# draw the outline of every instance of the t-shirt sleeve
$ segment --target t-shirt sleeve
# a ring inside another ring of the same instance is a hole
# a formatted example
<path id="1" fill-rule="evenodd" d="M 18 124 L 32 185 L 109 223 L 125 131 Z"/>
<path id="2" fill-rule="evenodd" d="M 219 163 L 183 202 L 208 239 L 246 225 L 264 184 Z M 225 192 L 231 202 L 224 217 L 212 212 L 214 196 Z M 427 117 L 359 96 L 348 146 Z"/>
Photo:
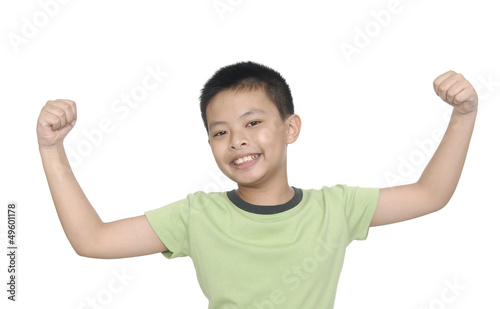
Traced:
<path id="1" fill-rule="evenodd" d="M 146 217 L 155 232 L 168 249 L 168 251 L 162 252 L 165 257 L 170 259 L 189 255 L 188 226 L 190 206 L 189 198 L 186 198 L 159 208 L 145 212 Z"/>
<path id="2" fill-rule="evenodd" d="M 353 240 L 365 240 L 368 235 L 369 227 L 376 209 L 378 203 L 379 193 L 379 188 L 372 188 L 356 187 L 341 185 L 341 197 L 343 200 L 345 217 L 349 235 L 349 243 Z"/>

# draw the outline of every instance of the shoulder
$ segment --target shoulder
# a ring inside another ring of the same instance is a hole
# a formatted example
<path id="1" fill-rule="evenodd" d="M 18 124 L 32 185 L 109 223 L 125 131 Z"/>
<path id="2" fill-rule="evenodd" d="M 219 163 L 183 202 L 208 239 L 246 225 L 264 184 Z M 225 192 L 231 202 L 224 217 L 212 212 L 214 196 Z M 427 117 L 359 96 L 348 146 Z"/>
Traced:
<path id="1" fill-rule="evenodd" d="M 217 203 L 226 202 L 228 198 L 227 197 L 227 192 L 210 192 L 199 191 L 192 193 L 188 194 L 187 199 L 191 205 L 207 205 Z"/>
<path id="2" fill-rule="evenodd" d="M 363 200 L 378 200 L 379 188 L 353 186 L 345 184 L 338 184 L 333 186 L 324 186 L 319 189 L 307 189 L 303 190 L 308 199 L 315 200 L 319 199 L 324 202 L 328 204 L 333 203 L 350 204 L 354 202 L 359 202 Z"/>
<path id="3" fill-rule="evenodd" d="M 188 194 L 185 200 L 185 207 L 189 209 L 189 213 L 193 216 L 200 215 L 204 216 L 210 214 L 215 214 L 226 211 L 230 204 L 229 198 L 227 196 L 227 192 L 210 192 L 198 191 L 193 193 Z"/>
<path id="4" fill-rule="evenodd" d="M 328 186 L 324 186 L 318 189 L 319 188 L 306 189 L 302 189 L 304 193 L 311 197 L 323 197 L 327 196 L 335 198 L 340 198 L 346 195 L 356 187 L 349 186 L 344 184 L 336 184 L 338 185 Z"/>
<path id="5" fill-rule="evenodd" d="M 222 204 L 227 197 L 225 192 L 217 192 L 207 193 L 202 191 L 198 191 L 193 193 L 188 194 L 186 197 L 167 204 L 158 208 L 146 211 L 147 216 L 158 215 L 169 215 L 173 213 L 177 213 L 187 215 L 193 210 L 209 209 L 214 207 L 206 207 L 216 204 Z"/>

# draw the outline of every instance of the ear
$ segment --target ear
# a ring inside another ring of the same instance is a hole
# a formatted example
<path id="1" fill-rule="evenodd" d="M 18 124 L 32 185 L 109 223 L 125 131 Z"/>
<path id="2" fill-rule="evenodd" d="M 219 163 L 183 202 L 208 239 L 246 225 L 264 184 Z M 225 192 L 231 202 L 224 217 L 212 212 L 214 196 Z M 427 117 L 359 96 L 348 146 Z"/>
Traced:
<path id="1" fill-rule="evenodd" d="M 294 115 L 289 116 L 287 120 L 286 121 L 288 127 L 287 138 L 287 144 L 291 144 L 295 142 L 299 136 L 301 129 L 301 121 L 300 117 L 296 114 L 292 114 Z"/>

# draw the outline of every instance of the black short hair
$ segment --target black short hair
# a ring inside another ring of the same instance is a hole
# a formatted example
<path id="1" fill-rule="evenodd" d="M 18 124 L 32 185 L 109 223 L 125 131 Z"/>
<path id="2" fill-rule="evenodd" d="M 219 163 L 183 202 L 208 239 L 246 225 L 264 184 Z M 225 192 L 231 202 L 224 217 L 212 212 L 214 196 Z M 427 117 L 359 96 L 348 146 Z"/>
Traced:
<path id="1" fill-rule="evenodd" d="M 240 62 L 220 68 L 206 83 L 201 91 L 200 100 L 200 106 L 202 118 L 206 129 L 208 131 L 206 112 L 207 107 L 211 100 L 220 92 L 226 90 L 243 90 L 264 89 L 270 101 L 274 103 L 277 108 L 282 119 L 285 120 L 287 116 L 294 114 L 294 109 L 293 100 L 290 89 L 284 78 L 276 71 L 264 65 L 248 61 L 249 62 Z"/>

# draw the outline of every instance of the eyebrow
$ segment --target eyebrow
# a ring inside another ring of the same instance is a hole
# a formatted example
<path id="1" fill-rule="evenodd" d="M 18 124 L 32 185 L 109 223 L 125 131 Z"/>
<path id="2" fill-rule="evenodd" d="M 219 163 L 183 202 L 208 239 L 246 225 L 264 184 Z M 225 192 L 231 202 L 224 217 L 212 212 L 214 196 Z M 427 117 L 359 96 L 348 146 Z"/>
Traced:
<path id="1" fill-rule="evenodd" d="M 267 114 L 264 110 L 258 109 L 251 109 L 249 110 L 238 117 L 238 119 L 241 119 L 246 117 L 250 115 L 257 114 Z M 225 121 L 213 121 L 215 122 L 211 122 L 208 127 L 209 129 L 209 130 L 213 127 L 219 125 L 228 123 Z"/>

